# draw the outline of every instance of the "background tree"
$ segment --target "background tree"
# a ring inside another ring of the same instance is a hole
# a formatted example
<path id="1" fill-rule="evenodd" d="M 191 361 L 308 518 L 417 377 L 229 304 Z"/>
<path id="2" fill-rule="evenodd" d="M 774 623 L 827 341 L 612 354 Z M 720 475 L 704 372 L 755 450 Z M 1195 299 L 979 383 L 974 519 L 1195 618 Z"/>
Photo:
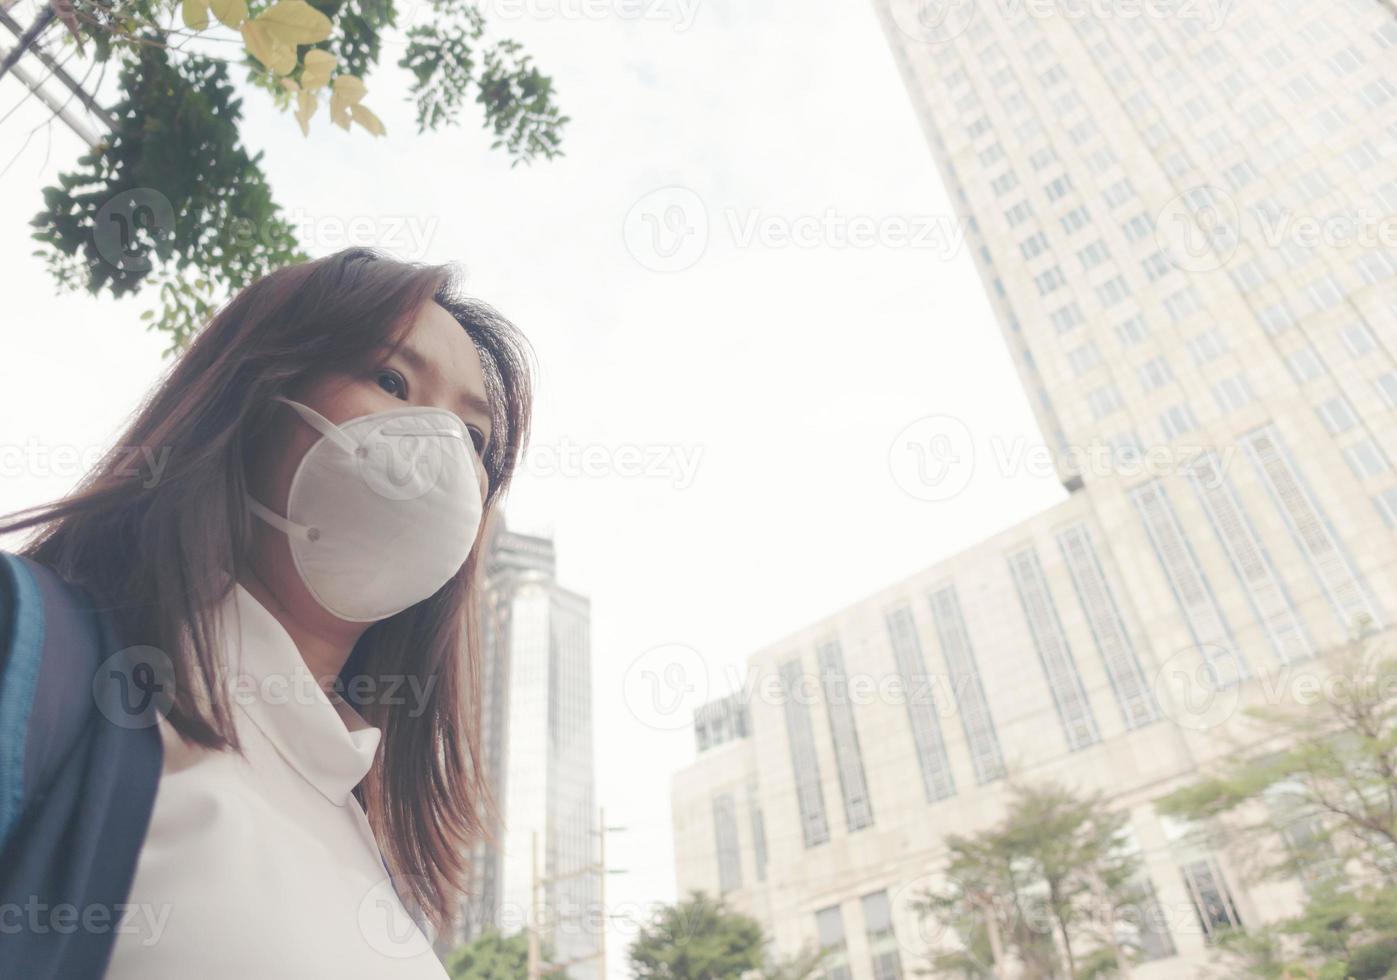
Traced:
<path id="1" fill-rule="evenodd" d="M 274 201 L 257 153 L 244 146 L 242 102 L 233 79 L 239 75 L 259 94 L 289 112 L 307 135 L 319 118 L 380 137 L 386 129 L 366 101 L 368 80 L 379 66 L 384 38 L 397 24 L 400 0 L 139 0 L 50 0 L 25 31 L 5 12 L 6 23 L 22 37 L 0 66 L 2 76 L 28 47 L 46 57 L 42 36 L 58 20 L 68 29 L 62 43 L 77 45 L 103 76 L 114 68 L 115 102 L 100 116 L 108 131 L 43 196 L 43 208 L 33 221 L 39 252 L 60 287 L 119 297 L 152 289 L 159 301 L 146 318 L 170 337 L 172 350 L 184 344 L 221 299 L 271 269 L 302 257 L 294 231 Z M 555 103 L 552 83 L 514 40 L 488 38 L 485 17 L 469 0 L 425 0 L 425 16 L 415 16 L 399 66 L 409 71 L 419 133 L 458 123 L 473 101 L 497 147 L 516 164 L 557 157 L 566 120 Z M 84 104 L 100 110 L 95 98 L 84 90 Z"/>
<path id="2" fill-rule="evenodd" d="M 1233 755 L 1213 773 L 1170 795 L 1159 804 L 1161 812 L 1208 824 L 1219 843 L 1251 858 L 1247 874 L 1256 879 L 1299 878 L 1306 888 L 1302 911 L 1246 939 L 1236 938 L 1223 947 L 1249 976 L 1311 975 L 1323 979 L 1397 976 L 1397 660 L 1392 657 L 1390 635 L 1355 641 L 1303 667 L 1308 695 L 1286 705 L 1251 710 L 1261 736 L 1256 750 Z"/>
<path id="3" fill-rule="evenodd" d="M 527 933 L 521 932 L 505 937 L 495 930 L 489 930 L 471 942 L 459 947 L 446 956 L 443 963 L 451 980 L 527 980 L 528 950 Z"/>
<path id="4" fill-rule="evenodd" d="M 661 908 L 641 930 L 629 948 L 629 961 L 635 980 L 803 980 L 816 975 L 823 957 L 817 952 L 807 949 L 791 959 L 768 964 L 765 952 L 766 941 L 760 926 L 754 919 L 728 907 L 721 899 L 715 899 L 696 891 L 683 901 Z"/>
<path id="5" fill-rule="evenodd" d="M 1112 810 L 1098 793 L 1082 796 L 1058 784 L 1016 788 L 1006 816 L 999 824 L 971 836 L 951 835 L 946 840 L 949 856 L 944 870 L 948 883 L 921 894 L 914 908 L 957 932 L 960 947 L 931 954 L 932 971 L 972 977 L 995 976 L 994 966 L 1006 959 L 1017 961 L 1019 974 L 1027 980 L 1065 976 L 1077 979 L 1116 971 L 1118 956 L 1129 952 L 1114 923 L 1122 907 L 1141 908 L 1146 897 L 1138 883 L 1139 862 L 1125 839 L 1126 814 Z"/>

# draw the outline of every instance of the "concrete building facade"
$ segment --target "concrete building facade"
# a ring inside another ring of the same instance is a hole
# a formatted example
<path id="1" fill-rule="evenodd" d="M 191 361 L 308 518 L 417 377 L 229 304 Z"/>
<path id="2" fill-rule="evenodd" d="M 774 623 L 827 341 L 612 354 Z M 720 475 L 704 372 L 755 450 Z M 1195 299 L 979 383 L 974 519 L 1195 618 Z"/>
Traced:
<path id="1" fill-rule="evenodd" d="M 1220 931 L 1270 919 L 1294 906 L 1299 883 L 1248 884 L 1234 856 L 1154 811 L 1153 802 L 1253 736 L 1242 709 L 1283 700 L 1326 670 L 1315 655 L 1389 625 L 1397 610 L 1397 251 L 1397 92 L 1389 65 L 1397 43 L 1397 17 L 1375 0 L 1100 5 L 879 0 L 874 3 L 1068 496 L 1062 504 L 753 654 L 743 691 L 697 718 L 700 755 L 672 784 L 679 889 L 723 894 L 759 918 L 785 955 L 813 942 L 831 950 L 830 977 L 900 977 L 949 936 L 911 911 L 911 898 L 938 874 L 945 835 L 982 829 L 1002 816 L 1009 784 L 1051 780 L 1107 795 L 1129 818 L 1159 910 L 1138 977 L 1194 976 Z M 926 447 L 928 482 L 993 452 L 968 423 L 967 443 Z"/>

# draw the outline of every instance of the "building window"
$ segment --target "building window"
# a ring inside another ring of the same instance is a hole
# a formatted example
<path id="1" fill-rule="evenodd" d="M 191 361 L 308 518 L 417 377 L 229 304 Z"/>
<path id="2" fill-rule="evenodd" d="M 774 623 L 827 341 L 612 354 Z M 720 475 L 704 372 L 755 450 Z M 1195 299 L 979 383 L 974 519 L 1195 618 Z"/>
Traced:
<path id="1" fill-rule="evenodd" d="M 903 975 L 898 944 L 892 924 L 890 904 L 886 890 L 863 896 L 861 902 L 866 936 L 872 963 L 872 973 L 874 980 L 902 980 Z"/>
<path id="2" fill-rule="evenodd" d="M 1397 488 L 1391 488 L 1377 495 L 1374 499 L 1380 513 L 1390 527 L 1397 528 Z"/>
<path id="3" fill-rule="evenodd" d="M 1099 239 L 1077 252 L 1077 256 L 1082 265 L 1084 270 L 1089 270 L 1098 266 L 1110 258 L 1110 254 L 1105 244 Z"/>
<path id="4" fill-rule="evenodd" d="M 1109 207 L 1114 208 L 1130 200 L 1135 194 L 1132 184 L 1128 178 L 1123 178 L 1104 190 L 1104 197 Z"/>
<path id="5" fill-rule="evenodd" d="M 1175 263 L 1171 256 L 1165 251 L 1156 251 L 1141 261 L 1141 267 L 1149 282 L 1155 282 L 1175 271 Z"/>
<path id="6" fill-rule="evenodd" d="M 1245 435 L 1243 441 L 1254 466 L 1266 484 L 1294 539 L 1308 560 L 1312 571 L 1322 585 L 1344 629 L 1353 629 L 1363 620 L 1378 628 L 1383 625 L 1383 618 L 1375 600 L 1332 531 L 1330 523 L 1298 473 L 1274 426 L 1269 425 Z"/>
<path id="7" fill-rule="evenodd" d="M 1138 906 L 1138 921 L 1123 923 L 1130 934 L 1124 937 L 1128 943 L 1138 949 L 1141 961 L 1148 962 L 1174 956 L 1178 953 L 1168 926 L 1168 918 L 1159 902 L 1153 883 L 1147 876 L 1142 876 Z"/>
<path id="8" fill-rule="evenodd" d="M 1094 342 L 1089 341 L 1079 347 L 1067 352 L 1067 359 L 1074 376 L 1078 377 L 1100 364 L 1101 360 L 1099 352 Z"/>
<path id="9" fill-rule="evenodd" d="M 1397 408 L 1397 373 L 1387 372 L 1375 379 L 1376 387 L 1389 408 Z"/>
<path id="10" fill-rule="evenodd" d="M 1088 209 L 1084 206 L 1078 206 L 1065 214 L 1060 220 L 1061 225 L 1066 233 L 1070 235 L 1087 226 L 1091 220 Z"/>
<path id="11" fill-rule="evenodd" d="M 1201 365 L 1217 358 L 1228 351 L 1228 346 L 1220 331 L 1215 327 L 1210 327 L 1188 341 L 1187 345 L 1196 365 Z"/>
<path id="12" fill-rule="evenodd" d="M 1164 357 L 1156 356 L 1143 364 L 1139 369 L 1139 374 L 1142 387 L 1146 392 L 1152 391 L 1164 386 L 1173 380 L 1173 375 Z"/>
<path id="13" fill-rule="evenodd" d="M 1050 321 L 1057 333 L 1064 333 L 1085 321 L 1078 306 L 1074 303 L 1069 303 L 1050 314 Z"/>
<path id="14" fill-rule="evenodd" d="M 874 822 L 846 672 L 839 643 L 832 639 L 820 645 L 817 650 L 817 658 L 848 828 L 850 832 L 865 828 Z"/>
<path id="15" fill-rule="evenodd" d="M 1164 306 L 1173 321 L 1177 322 L 1186 318 L 1198 310 L 1200 306 L 1198 296 L 1191 287 L 1184 287 L 1164 299 Z"/>
<path id="16" fill-rule="evenodd" d="M 1131 491 L 1131 497 L 1145 527 L 1153 549 L 1193 636 L 1195 647 L 1211 675 L 1213 686 L 1219 688 L 1232 685 L 1246 676 L 1245 666 L 1235 650 L 1229 628 L 1209 583 L 1189 542 L 1160 480 L 1155 480 Z"/>
<path id="17" fill-rule="evenodd" d="M 1086 525 L 1078 524 L 1059 533 L 1057 539 L 1083 610 L 1100 654 L 1127 729 L 1135 729 L 1158 719 L 1158 708 L 1132 644 Z"/>
<path id="18" fill-rule="evenodd" d="M 1018 186 L 1018 180 L 1016 175 L 1012 170 L 1004 173 L 995 178 L 991 182 L 991 188 L 997 196 L 1001 196 Z"/>
<path id="19" fill-rule="evenodd" d="M 812 847 L 828 842 L 829 835 L 820 774 L 809 707 L 803 690 L 805 675 L 799 659 L 793 658 L 780 665 L 779 677 L 783 693 L 783 708 L 805 847 Z"/>
<path id="20" fill-rule="evenodd" d="M 982 784 L 1005 777 L 1006 771 L 994 723 L 982 683 L 975 654 L 968 634 L 954 585 L 946 585 L 929 597 L 951 685 L 957 699 L 957 704 L 977 781 Z"/>
<path id="21" fill-rule="evenodd" d="M 1130 294 L 1129 287 L 1123 277 L 1117 275 L 1096 287 L 1096 294 L 1101 304 L 1106 307 L 1111 307 L 1125 300 Z"/>
<path id="22" fill-rule="evenodd" d="M 1115 330 L 1122 345 L 1127 346 L 1133 346 L 1141 342 L 1150 335 L 1150 330 L 1143 318 L 1137 315 L 1115 326 Z"/>
<path id="23" fill-rule="evenodd" d="M 1197 421 L 1190 407 L 1186 404 L 1181 403 L 1169 407 L 1160 417 L 1160 424 L 1166 440 L 1172 440 L 1197 429 Z"/>
<path id="24" fill-rule="evenodd" d="M 735 799 L 731 792 L 714 796 L 712 803 L 720 894 L 742 888 L 741 856 L 738 836 Z"/>
<path id="25" fill-rule="evenodd" d="M 911 609 L 904 605 L 891 610 L 884 616 L 907 707 L 908 717 L 922 777 L 926 799 L 931 803 L 954 795 L 955 788 L 932 691 L 932 677 L 928 674 Z"/>
<path id="26" fill-rule="evenodd" d="M 1049 247 L 1047 236 L 1040 231 L 1020 243 L 1020 250 L 1025 260 L 1031 260 L 1047 251 Z"/>
<path id="27" fill-rule="evenodd" d="M 1387 471 L 1389 467 L 1384 455 L 1371 440 L 1365 439 L 1344 450 L 1344 456 L 1355 476 L 1360 480 L 1367 479 Z"/>
<path id="28" fill-rule="evenodd" d="M 1207 943 L 1211 946 L 1224 934 L 1232 930 L 1243 928 L 1229 889 L 1220 868 L 1214 859 L 1209 858 L 1185 865 L 1181 870 L 1184 882 Z"/>
<path id="29" fill-rule="evenodd" d="M 1061 626 L 1056 608 L 1034 549 L 1029 547 L 1008 555 L 1008 563 L 1020 600 L 1069 748 L 1076 751 L 1100 740 L 1099 732 L 1071 650 Z"/>
<path id="30" fill-rule="evenodd" d="M 1040 295 L 1044 296 L 1062 287 L 1066 284 L 1065 278 L 1059 267 L 1053 266 L 1034 277 L 1034 281 Z"/>
<path id="31" fill-rule="evenodd" d="M 1303 384 L 1318 377 L 1322 372 L 1322 366 L 1311 348 L 1303 347 L 1286 356 L 1286 365 L 1297 384 Z"/>
<path id="32" fill-rule="evenodd" d="M 747 788 L 747 796 L 754 855 L 755 877 L 758 882 L 766 881 L 767 845 L 763 813 L 760 801 L 759 788 L 756 781 L 750 781 Z"/>
<path id="33" fill-rule="evenodd" d="M 698 751 L 702 752 L 731 740 L 748 737 L 750 721 L 748 707 L 740 694 L 734 694 L 700 706 L 695 712 L 694 725 Z"/>
<path id="34" fill-rule="evenodd" d="M 1338 434 L 1351 430 L 1357 423 L 1356 417 L 1346 397 L 1339 395 L 1326 401 L 1317 407 L 1316 412 L 1328 431 L 1332 434 Z"/>
<path id="35" fill-rule="evenodd" d="M 1284 303 L 1276 303 L 1262 310 L 1258 315 L 1258 319 L 1269 334 L 1274 335 L 1282 333 L 1295 325 L 1295 318 L 1288 306 Z"/>
<path id="36" fill-rule="evenodd" d="M 1112 385 L 1107 385 L 1089 392 L 1087 400 L 1089 408 L 1094 418 L 1100 419 L 1122 408 L 1123 404 L 1116 388 Z"/>
<path id="37" fill-rule="evenodd" d="M 852 974 L 848 962 L 846 940 L 840 907 L 836 905 L 816 911 L 816 932 L 820 951 L 824 956 L 823 963 L 826 980 L 852 980 Z"/>
<path id="38" fill-rule="evenodd" d="M 1364 355 L 1372 351 L 1375 346 L 1373 335 L 1366 325 L 1362 323 L 1354 323 L 1344 328 L 1342 335 L 1345 345 L 1351 354 L 1356 357 Z"/>
<path id="39" fill-rule="evenodd" d="M 1246 381 L 1243 375 L 1238 374 L 1221 380 L 1213 386 L 1213 394 L 1221 412 L 1226 413 L 1240 409 L 1255 400 L 1255 396 Z"/>
<path id="40" fill-rule="evenodd" d="M 1070 178 L 1063 174 L 1044 186 L 1044 191 L 1047 197 L 1050 202 L 1055 202 L 1063 198 L 1072 188 L 1072 184 Z"/>
<path id="41" fill-rule="evenodd" d="M 1235 573 L 1282 663 L 1287 663 L 1310 656 L 1312 649 L 1298 614 L 1268 554 L 1218 458 L 1210 452 L 1190 464 L 1188 474 L 1217 536 L 1222 543 Z"/>

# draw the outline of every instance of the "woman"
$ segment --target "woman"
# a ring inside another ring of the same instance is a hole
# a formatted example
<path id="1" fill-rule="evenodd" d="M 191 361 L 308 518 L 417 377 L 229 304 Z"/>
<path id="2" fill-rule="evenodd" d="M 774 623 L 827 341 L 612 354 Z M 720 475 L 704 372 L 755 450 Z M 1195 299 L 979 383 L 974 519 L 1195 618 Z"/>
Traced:
<path id="1" fill-rule="evenodd" d="M 0 678 L 0 732 L 17 730 L 27 746 L 7 742 L 10 776 L 0 779 L 4 851 L 3 898 L 46 907 L 0 939 L 0 976 L 107 976 L 113 980 L 234 977 L 439 978 L 444 975 L 408 908 L 438 928 L 451 918 L 471 843 L 487 823 L 488 796 L 479 755 L 478 542 L 522 452 L 530 406 L 529 356 L 518 332 L 489 308 L 461 297 L 449 272 L 350 250 L 268 275 L 236 296 L 173 365 L 109 456 L 68 498 L 0 522 L 0 531 L 38 529 L 13 564 L 8 618 L 0 592 L 0 653 L 27 635 L 38 655 L 10 654 Z M 75 668 L 67 597 L 50 598 L 70 586 L 92 600 L 101 622 L 96 679 Z M 110 906 L 111 924 L 58 929 L 55 896 L 83 911 Z M 164 748 L 157 766 L 138 760 L 141 711 Z M 51 620 L 46 634 L 25 611 L 25 596 Z"/>

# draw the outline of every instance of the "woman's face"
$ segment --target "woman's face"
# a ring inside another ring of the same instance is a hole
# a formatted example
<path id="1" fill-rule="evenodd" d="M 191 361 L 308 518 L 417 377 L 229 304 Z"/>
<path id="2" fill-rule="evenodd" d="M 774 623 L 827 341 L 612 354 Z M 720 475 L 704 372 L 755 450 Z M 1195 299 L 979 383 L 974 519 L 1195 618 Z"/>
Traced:
<path id="1" fill-rule="evenodd" d="M 337 425 L 364 415 L 410 406 L 443 408 L 458 414 L 473 441 L 483 500 L 489 486 L 481 460 L 491 437 L 491 417 L 481 360 L 472 340 L 455 318 L 437 303 L 428 303 L 419 311 L 397 351 L 390 354 L 387 343 L 377 360 L 357 372 L 316 375 L 287 392 L 287 397 L 306 404 Z M 279 420 L 256 448 L 247 468 L 250 494 L 284 516 L 291 483 L 302 457 L 321 436 L 289 407 L 277 402 Z M 296 571 L 286 536 L 260 521 L 253 521 L 253 564 L 258 577 L 298 622 L 330 628 L 347 624 L 323 609 L 307 590 Z"/>

